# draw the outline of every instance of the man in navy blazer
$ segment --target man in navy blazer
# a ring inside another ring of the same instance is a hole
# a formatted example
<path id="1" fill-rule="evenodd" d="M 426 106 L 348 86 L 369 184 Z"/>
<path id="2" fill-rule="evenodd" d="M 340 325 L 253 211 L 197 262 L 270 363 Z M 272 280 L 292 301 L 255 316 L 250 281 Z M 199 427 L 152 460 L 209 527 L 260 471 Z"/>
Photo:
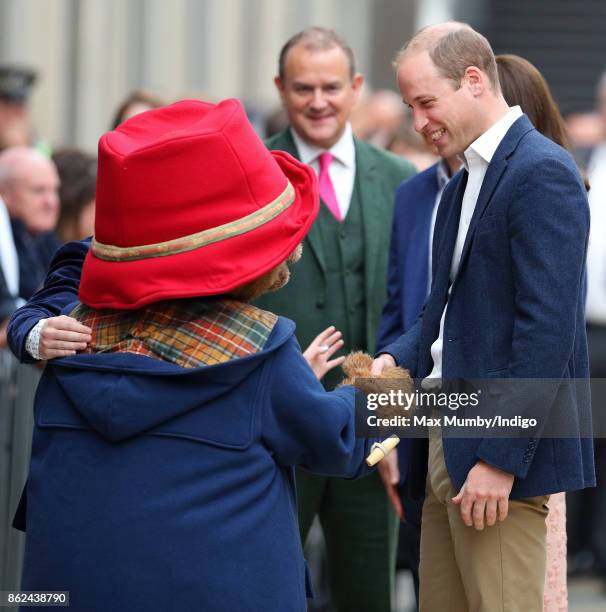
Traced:
<path id="1" fill-rule="evenodd" d="M 464 23 L 448 23 L 423 29 L 404 47 L 397 58 L 398 80 L 404 101 L 412 108 L 415 129 L 433 142 L 442 157 L 461 154 L 466 168 L 446 186 L 437 215 L 432 250 L 432 289 L 421 314 L 406 334 L 384 348 L 373 364 L 375 373 L 394 362 L 407 368 L 427 386 L 438 387 L 447 380 L 476 378 L 551 379 L 554 396 L 537 397 L 513 390 L 494 398 L 503 417 L 523 416 L 540 406 L 540 426 L 528 437 L 521 428 L 509 438 L 477 437 L 473 439 L 442 436 L 442 427 L 429 427 L 429 440 L 414 440 L 408 477 L 419 494 L 425 490 L 421 544 L 420 609 L 541 610 L 545 567 L 545 503 L 550 493 L 595 485 L 591 438 L 581 437 L 580 424 L 590 422 L 588 383 L 588 369 L 583 307 L 583 289 L 589 218 L 586 193 L 576 165 L 568 153 L 538 133 L 518 107 L 508 108 L 500 90 L 494 56 L 487 40 Z M 540 438 L 541 428 L 567 418 L 567 438 Z M 564 385 L 575 378 L 576 385 Z"/>

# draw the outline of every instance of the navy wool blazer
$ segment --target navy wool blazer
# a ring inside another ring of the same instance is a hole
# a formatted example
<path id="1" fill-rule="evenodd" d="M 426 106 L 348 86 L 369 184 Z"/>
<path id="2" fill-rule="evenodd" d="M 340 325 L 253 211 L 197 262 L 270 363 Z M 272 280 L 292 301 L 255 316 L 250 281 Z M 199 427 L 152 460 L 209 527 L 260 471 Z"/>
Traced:
<path id="1" fill-rule="evenodd" d="M 468 172 L 462 171 L 447 184 L 437 213 L 432 253 L 432 289 L 422 313 L 407 333 L 382 350 L 421 379 L 433 369 L 430 347 L 438 336 L 441 316 L 448 297 L 448 305 L 444 328 L 443 378 L 551 379 L 559 386 L 543 405 L 542 426 L 557 419 L 568 424 L 567 438 L 540 438 L 540 431 L 533 432 L 533 437 L 467 439 L 444 437 L 445 460 L 454 488 L 460 488 L 473 465 L 480 459 L 515 476 L 511 497 L 515 499 L 595 486 L 592 439 L 580 437 L 580 423 L 590 423 L 589 375 L 585 328 L 583 291 L 589 219 L 586 191 L 575 163 L 566 151 L 536 131 L 525 115 L 514 123 L 496 150 L 485 176 L 463 249 L 459 270 L 448 296 L 450 268 Z M 413 492 L 422 495 L 427 465 L 427 440 L 414 440 L 409 477 Z M 505 416 L 524 415 L 535 398 L 515 393 L 498 398 L 500 412 Z M 572 388 L 561 383 L 574 378 L 585 382 Z"/>

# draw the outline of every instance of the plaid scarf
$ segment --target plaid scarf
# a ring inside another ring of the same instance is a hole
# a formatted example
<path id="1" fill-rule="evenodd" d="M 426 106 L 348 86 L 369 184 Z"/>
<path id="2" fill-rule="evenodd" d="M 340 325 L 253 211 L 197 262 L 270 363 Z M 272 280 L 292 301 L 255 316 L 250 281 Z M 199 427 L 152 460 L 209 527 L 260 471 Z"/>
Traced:
<path id="1" fill-rule="evenodd" d="M 92 329 L 92 340 L 84 353 L 123 352 L 142 355 L 170 362 L 185 368 L 191 368 L 222 363 L 256 353 L 262 350 L 277 321 L 277 316 L 246 303 L 232 299 L 213 298 L 177 300 L 154 303 L 135 311 L 117 310 L 96 310 L 80 304 L 69 314 Z"/>

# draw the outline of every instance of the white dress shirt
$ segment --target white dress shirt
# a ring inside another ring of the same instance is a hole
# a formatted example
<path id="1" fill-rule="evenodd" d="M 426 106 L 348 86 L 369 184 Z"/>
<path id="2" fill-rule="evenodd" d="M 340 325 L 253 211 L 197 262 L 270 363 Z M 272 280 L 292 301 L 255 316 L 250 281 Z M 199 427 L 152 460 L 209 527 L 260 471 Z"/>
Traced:
<path id="1" fill-rule="evenodd" d="M 341 138 L 328 150 L 334 157 L 329 169 L 329 175 L 334 188 L 342 220 L 345 219 L 350 206 L 350 202 L 354 187 L 356 166 L 354 141 L 350 123 L 347 123 Z M 310 165 L 318 176 L 319 172 L 318 156 L 327 150 L 309 144 L 302 139 L 292 127 L 291 133 L 298 150 L 300 159 L 304 163 Z"/>
<path id="2" fill-rule="evenodd" d="M 458 273 L 463 247 L 481 188 L 487 169 L 499 145 L 515 121 L 523 114 L 519 106 L 514 106 L 499 120 L 470 145 L 464 152 L 462 161 L 469 174 L 463 198 L 457 237 L 452 258 L 450 272 L 451 287 Z M 441 319 L 439 335 L 430 348 L 433 361 L 433 369 L 424 382 L 425 387 L 435 386 L 442 377 L 442 364 L 444 325 L 448 304 L 447 300 Z"/>
<path id="3" fill-rule="evenodd" d="M 588 323 L 599 325 L 606 325 L 606 142 L 596 148 L 590 160 L 588 175 L 591 188 L 588 194 L 591 218 L 591 225 L 587 259 L 587 288 L 586 315 Z"/>
<path id="4" fill-rule="evenodd" d="M 13 238 L 9 215 L 5 205 L 0 197 L 0 265 L 9 293 L 14 297 L 18 296 L 19 290 L 19 277 L 18 258 Z"/>

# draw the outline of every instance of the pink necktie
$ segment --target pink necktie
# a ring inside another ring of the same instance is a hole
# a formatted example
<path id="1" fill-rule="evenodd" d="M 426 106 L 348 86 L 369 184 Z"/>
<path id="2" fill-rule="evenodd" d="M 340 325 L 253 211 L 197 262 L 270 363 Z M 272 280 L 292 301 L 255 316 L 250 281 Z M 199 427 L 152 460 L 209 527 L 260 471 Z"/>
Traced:
<path id="1" fill-rule="evenodd" d="M 329 168 L 334 156 L 329 152 L 325 152 L 319 155 L 319 193 L 322 200 L 338 222 L 342 222 L 342 219 L 338 204 L 334 187 L 329 174 Z"/>

